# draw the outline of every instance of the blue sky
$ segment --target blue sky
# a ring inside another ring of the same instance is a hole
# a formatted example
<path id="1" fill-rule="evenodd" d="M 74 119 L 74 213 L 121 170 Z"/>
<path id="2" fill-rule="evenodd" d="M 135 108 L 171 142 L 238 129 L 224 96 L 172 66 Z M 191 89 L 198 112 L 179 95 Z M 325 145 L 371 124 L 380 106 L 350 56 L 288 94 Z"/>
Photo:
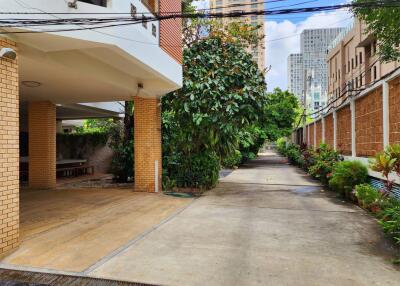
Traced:
<path id="1" fill-rule="evenodd" d="M 268 85 L 268 90 L 278 87 L 285 89 L 287 88 L 287 56 L 291 53 L 295 53 L 300 51 L 300 38 L 299 34 L 305 29 L 318 28 L 341 27 L 349 25 L 352 21 L 351 13 L 344 11 L 334 11 L 330 12 L 305 13 L 292 15 L 267 16 L 265 19 L 265 27 L 266 67 L 270 69 L 266 76 L 266 80 Z M 319 0 L 315 1 L 309 0 L 289 0 L 281 2 L 266 3 L 266 8 L 269 9 L 280 6 L 296 5 L 286 8 L 294 8 L 333 5 L 348 2 L 347 0 Z M 198 1 L 198 7 L 208 7 L 208 1 Z M 308 3 L 303 2 L 313 1 Z M 284 9 L 282 7 L 277 9 Z"/>

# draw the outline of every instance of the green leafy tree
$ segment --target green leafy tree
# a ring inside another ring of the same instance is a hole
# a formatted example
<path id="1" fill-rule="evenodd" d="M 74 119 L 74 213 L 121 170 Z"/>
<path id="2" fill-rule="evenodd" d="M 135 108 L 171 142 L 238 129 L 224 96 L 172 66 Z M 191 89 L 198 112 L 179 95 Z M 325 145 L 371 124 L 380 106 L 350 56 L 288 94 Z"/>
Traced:
<path id="1" fill-rule="evenodd" d="M 240 129 L 257 122 L 266 102 L 266 98 L 264 77 L 249 53 L 245 51 L 243 44 L 246 40 L 236 35 L 232 36 L 229 30 L 221 28 L 212 30 L 208 37 L 196 41 L 188 48 L 184 50 L 183 63 L 184 77 L 182 89 L 167 95 L 163 98 L 163 112 L 173 119 L 179 127 L 178 135 L 173 145 L 184 153 L 195 153 L 210 149 L 214 150 L 221 155 L 227 154 L 238 146 L 238 134 Z"/>
<path id="2" fill-rule="evenodd" d="M 245 48 L 257 40 L 258 35 L 254 27 L 244 24 L 233 23 L 224 26 L 222 23 L 209 21 L 196 21 L 186 31 L 186 40 L 183 58 L 183 88 L 162 98 L 163 114 L 163 142 L 165 178 L 170 182 L 175 181 L 178 186 L 189 187 L 201 187 L 198 182 L 207 187 L 213 186 L 218 176 L 219 165 L 214 168 L 210 166 L 217 162 L 213 158 L 223 158 L 236 152 L 240 145 L 242 131 L 251 126 L 259 124 L 266 100 L 264 75 Z M 199 178 L 202 168 L 204 178 Z M 213 169 L 212 175 L 206 172 Z M 196 180 L 187 178 L 192 178 L 196 173 Z M 200 160 L 201 156 L 208 160 Z"/>
<path id="3" fill-rule="evenodd" d="M 283 137 L 290 135 L 293 129 L 294 125 L 298 120 L 300 112 L 298 100 L 292 93 L 277 88 L 272 92 L 268 94 L 267 99 L 267 103 L 264 107 L 263 119 L 264 129 L 266 133 L 268 139 L 275 142 L 278 138 Z"/>
<path id="4" fill-rule="evenodd" d="M 359 7 L 353 8 L 353 11 L 358 18 L 367 24 L 367 31 L 375 36 L 377 40 L 378 53 L 384 62 L 400 60 L 400 35 L 399 31 L 400 23 L 400 7 L 398 1 L 388 0 L 383 0 L 379 2 L 386 7 L 381 8 L 363 7 Z M 354 0 L 353 2 L 358 4 L 367 3 L 371 3 L 371 0 Z"/>

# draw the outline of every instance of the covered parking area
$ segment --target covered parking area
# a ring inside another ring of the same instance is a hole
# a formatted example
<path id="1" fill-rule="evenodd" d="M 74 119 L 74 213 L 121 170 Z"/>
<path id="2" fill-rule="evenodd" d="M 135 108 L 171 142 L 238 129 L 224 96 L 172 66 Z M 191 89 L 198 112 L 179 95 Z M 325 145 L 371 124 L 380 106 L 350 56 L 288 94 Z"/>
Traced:
<path id="1" fill-rule="evenodd" d="M 21 192 L 20 239 L 19 247 L 0 260 L 0 268 L 73 274 L 81 274 L 102 261 L 111 257 L 117 252 L 140 239 L 147 233 L 156 228 L 191 203 L 192 199 L 174 197 L 143 192 L 134 192 L 130 189 L 108 189 L 79 189 L 45 190 Z"/>
<path id="2" fill-rule="evenodd" d="M 179 87 L 177 83 L 165 76 L 165 71 L 156 71 L 118 46 L 52 34 L 45 33 L 36 35 L 26 34 L 9 37 L 0 37 L 0 49 L 10 49 L 17 57 L 0 57 L 0 185 L 1 199 L 0 236 L 0 253 L 4 258 L 3 263 L 43 266 L 40 261 L 47 261 L 57 269 L 58 261 L 72 261 L 83 256 L 89 257 L 82 265 L 86 266 L 128 241 L 152 225 L 156 224 L 180 207 L 180 199 L 146 194 L 161 191 L 161 137 L 160 96 Z M 102 102 L 135 100 L 135 191 L 144 193 L 133 193 L 133 188 L 126 190 L 111 189 L 103 190 L 56 190 L 56 137 L 58 108 L 85 102 Z M 29 191 L 20 193 L 19 171 L 20 157 L 19 137 L 20 129 L 25 128 L 28 133 Z M 165 55 L 163 59 L 158 59 L 162 64 L 174 63 L 172 70 L 181 71 L 179 64 Z M 20 107 L 24 107 L 26 112 L 20 112 Z M 160 53 L 152 53 L 155 59 Z M 54 251 L 51 255 L 45 249 Z M 157 45 L 150 49 L 160 49 Z"/>

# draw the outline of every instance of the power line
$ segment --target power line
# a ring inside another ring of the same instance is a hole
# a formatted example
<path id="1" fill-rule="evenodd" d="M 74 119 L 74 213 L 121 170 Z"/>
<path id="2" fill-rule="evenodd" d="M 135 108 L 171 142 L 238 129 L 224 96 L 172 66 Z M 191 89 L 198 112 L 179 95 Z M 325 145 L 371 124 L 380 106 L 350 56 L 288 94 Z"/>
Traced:
<path id="1" fill-rule="evenodd" d="M 217 16 L 236 17 L 244 15 L 251 15 L 255 14 L 264 15 L 271 15 L 292 14 L 308 12 L 328 11 L 349 8 L 388 8 L 399 7 L 400 2 L 397 0 L 391 1 L 375 1 L 359 3 L 340 4 L 334 5 L 323 6 L 307 7 L 287 9 L 271 10 L 245 11 L 225 13 L 192 13 L 170 12 L 156 13 L 155 16 L 157 17 L 163 18 L 162 14 L 170 14 L 178 18 L 203 18 Z M 131 13 L 125 12 L 77 12 L 73 13 L 67 12 L 52 12 L 51 15 L 131 15 Z M 0 14 L 7 15 L 48 15 L 48 12 L 0 12 Z M 139 14 L 145 14 L 144 12 Z M 291 6 L 289 5 L 285 7 Z"/>
<path id="2" fill-rule="evenodd" d="M 366 7 L 385 8 L 400 7 L 398 1 L 396 6 L 379 3 L 368 2 L 361 4 L 347 4 L 289 9 L 274 10 L 244 11 L 235 11 L 228 13 L 191 13 L 187 14 L 167 13 L 162 13 L 162 15 L 149 17 L 143 15 L 142 17 L 108 18 L 75 18 L 65 19 L 61 18 L 57 19 L 36 19 L 26 20 L 22 19 L 2 20 L 2 24 L 9 28 L 17 28 L 24 27 L 30 24 L 41 24 L 44 26 L 55 25 L 84 25 L 83 27 L 75 28 L 48 29 L 41 31 L 32 30 L 26 31 L 10 31 L 0 32 L 0 34 L 39 33 L 65 32 L 100 29 L 137 24 L 148 22 L 159 21 L 174 19 L 198 18 L 203 19 L 236 18 L 245 16 L 258 15 L 272 15 L 295 14 L 306 12 L 327 11 L 355 7 Z M 49 13 L 37 12 L 0 12 L 0 14 L 35 15 L 49 15 Z M 51 13 L 51 15 L 62 15 L 67 14 L 72 15 L 91 14 L 117 14 L 115 13 Z M 127 14 L 125 13 L 116 13 L 119 14 Z M 86 26 L 91 25 L 90 28 Z"/>
<path id="3" fill-rule="evenodd" d="M 364 89 L 360 90 L 349 89 L 347 85 L 347 84 L 343 87 L 341 91 L 339 96 L 333 100 L 330 101 L 327 105 L 312 113 L 305 115 L 307 116 L 311 116 L 313 115 L 325 113 L 325 114 L 329 112 L 332 107 L 336 108 L 332 105 L 335 103 L 340 99 L 344 97 L 345 97 L 339 108 L 350 96 L 354 96 L 354 94 L 347 94 L 350 92 L 356 91 L 360 91 L 357 95 L 362 91 L 366 89 L 374 84 L 378 81 L 390 75 L 392 73 L 389 73 L 389 74 L 382 78 L 378 79 L 371 83 L 367 86 L 366 84 Z M 353 79 L 364 75 L 367 71 L 371 70 L 374 65 L 381 59 L 379 58 L 372 63 L 363 71 L 361 71 L 358 75 L 353 77 Z M 336 106 L 337 109 L 338 107 L 339 106 Z M 323 110 L 328 109 L 325 111 Z"/>

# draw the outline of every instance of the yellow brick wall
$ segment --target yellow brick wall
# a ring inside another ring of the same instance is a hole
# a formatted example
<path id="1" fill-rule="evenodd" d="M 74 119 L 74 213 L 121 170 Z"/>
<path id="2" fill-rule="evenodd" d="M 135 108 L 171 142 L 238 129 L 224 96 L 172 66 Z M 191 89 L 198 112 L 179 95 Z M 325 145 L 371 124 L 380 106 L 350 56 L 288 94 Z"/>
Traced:
<path id="1" fill-rule="evenodd" d="M 0 59 L 0 195 L 0 254 L 17 247 L 19 236 L 19 106 L 18 65 L 17 60 Z M 16 43 L 0 37 L 0 48 L 7 47 L 12 48 L 17 51 Z"/>
<path id="2" fill-rule="evenodd" d="M 28 110 L 29 140 L 29 187 L 35 189 L 48 189 L 56 187 L 56 107 L 53 103 L 46 101 L 42 102 L 30 102 Z"/>
<path id="3" fill-rule="evenodd" d="M 147 99 L 135 96 L 134 99 L 134 130 L 135 168 L 135 191 L 148 192 L 155 192 L 155 161 L 158 160 L 158 190 L 161 191 L 162 160 L 161 139 L 161 111 L 159 99 Z"/>

